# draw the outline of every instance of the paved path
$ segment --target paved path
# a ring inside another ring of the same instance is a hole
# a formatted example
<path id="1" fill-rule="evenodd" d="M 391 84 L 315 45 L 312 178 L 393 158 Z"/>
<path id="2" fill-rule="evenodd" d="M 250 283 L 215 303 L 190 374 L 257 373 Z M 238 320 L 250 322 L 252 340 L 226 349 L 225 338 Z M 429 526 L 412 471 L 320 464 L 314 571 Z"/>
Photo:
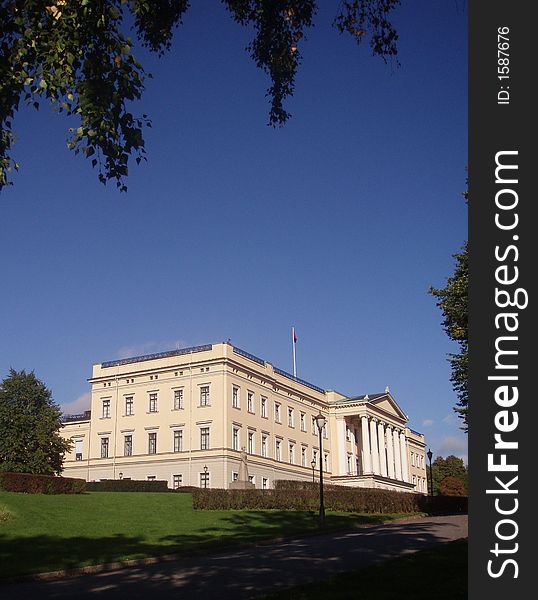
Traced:
<path id="1" fill-rule="evenodd" d="M 27 582 L 0 586 L 0 597 L 13 600 L 53 598 L 84 598 L 109 597 L 135 599 L 153 597 L 157 600 L 202 599 L 237 600 L 257 597 L 264 594 L 300 584 L 324 580 L 339 572 L 350 571 L 431 546 L 437 543 L 468 537 L 467 516 L 431 517 L 350 531 L 290 540 L 278 544 L 264 545 L 216 555 L 160 563 L 46 582 Z"/>

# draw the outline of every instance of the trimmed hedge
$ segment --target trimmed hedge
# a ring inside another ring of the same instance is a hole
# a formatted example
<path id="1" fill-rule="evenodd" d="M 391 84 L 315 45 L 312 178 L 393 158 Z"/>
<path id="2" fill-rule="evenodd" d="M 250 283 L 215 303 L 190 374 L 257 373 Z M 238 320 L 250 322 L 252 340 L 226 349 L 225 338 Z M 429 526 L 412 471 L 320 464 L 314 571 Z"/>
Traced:
<path id="1" fill-rule="evenodd" d="M 84 492 L 86 488 L 86 481 L 82 479 L 25 473 L 4 472 L 0 472 L 0 489 L 6 491 L 45 494 L 79 494 Z"/>
<path id="2" fill-rule="evenodd" d="M 448 496 L 438 495 L 433 497 L 422 497 L 422 501 L 423 511 L 433 515 L 454 514 L 468 514 L 468 496 Z"/>
<path id="3" fill-rule="evenodd" d="M 193 508 L 198 509 L 268 509 L 291 510 L 305 510 L 316 511 L 319 507 L 319 490 L 295 490 L 292 495 L 287 489 L 260 490 L 253 489 L 249 490 L 198 489 L 193 492 Z M 326 509 L 347 512 L 376 513 L 407 513 L 422 512 L 421 502 L 422 496 L 415 494 L 385 490 L 361 488 L 348 488 L 333 486 L 338 489 L 324 488 L 324 502 Z"/>
<path id="4" fill-rule="evenodd" d="M 431 498 L 414 493 L 368 488 L 353 488 L 331 484 L 324 487 L 324 504 L 326 509 L 335 511 L 350 512 L 392 514 L 425 512 L 431 514 L 467 513 L 467 498 L 438 496 Z M 267 490 L 254 489 L 246 490 L 204 489 L 197 488 L 193 490 L 193 508 L 205 510 L 252 509 L 301 510 L 316 511 L 319 507 L 319 485 L 306 482 L 293 482 L 275 481 L 275 489 Z"/>
<path id="5" fill-rule="evenodd" d="M 125 479 L 121 480 L 111 480 L 93 481 L 86 484 L 86 491 L 109 492 L 168 492 L 168 485 L 167 481 L 161 480 L 136 480 Z"/>

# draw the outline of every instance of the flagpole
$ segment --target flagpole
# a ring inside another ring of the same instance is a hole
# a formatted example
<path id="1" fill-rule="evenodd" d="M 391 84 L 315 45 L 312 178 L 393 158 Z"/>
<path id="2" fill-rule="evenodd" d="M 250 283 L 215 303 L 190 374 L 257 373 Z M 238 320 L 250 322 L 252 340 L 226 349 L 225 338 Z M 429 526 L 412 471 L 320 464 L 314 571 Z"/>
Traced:
<path id="1" fill-rule="evenodd" d="M 293 359 L 293 372 L 295 380 L 297 378 L 296 357 L 296 342 L 295 329 L 293 325 L 292 328 L 292 339 Z"/>

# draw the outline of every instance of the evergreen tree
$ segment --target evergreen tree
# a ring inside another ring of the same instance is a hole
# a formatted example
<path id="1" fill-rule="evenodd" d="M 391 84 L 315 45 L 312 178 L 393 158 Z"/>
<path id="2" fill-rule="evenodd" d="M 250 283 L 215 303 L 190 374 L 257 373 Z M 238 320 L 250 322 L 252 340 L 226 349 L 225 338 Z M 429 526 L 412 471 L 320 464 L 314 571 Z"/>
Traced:
<path id="1" fill-rule="evenodd" d="M 51 392 L 34 374 L 11 369 L 9 375 L 0 383 L 0 470 L 41 474 L 61 474 L 64 456 L 71 448 L 71 442 L 61 437 L 59 433 L 61 411 L 51 398 Z"/>
<path id="2" fill-rule="evenodd" d="M 468 292 L 469 282 L 468 259 L 468 245 L 466 241 L 461 252 L 454 255 L 456 262 L 454 274 L 448 278 L 446 286 L 440 289 L 431 288 L 430 293 L 438 298 L 437 305 L 443 313 L 443 326 L 449 338 L 459 344 L 459 353 L 450 353 L 448 358 L 452 371 L 451 378 L 452 386 L 458 397 L 458 401 L 454 409 L 463 421 L 463 430 L 468 431 L 467 415 L 468 411 Z"/>

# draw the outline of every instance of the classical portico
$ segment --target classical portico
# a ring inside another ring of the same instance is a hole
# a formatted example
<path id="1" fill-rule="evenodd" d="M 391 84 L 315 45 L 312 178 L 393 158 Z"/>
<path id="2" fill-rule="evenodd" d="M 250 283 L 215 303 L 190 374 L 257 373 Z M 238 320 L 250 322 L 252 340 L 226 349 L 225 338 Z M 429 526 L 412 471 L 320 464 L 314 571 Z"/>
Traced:
<path id="1" fill-rule="evenodd" d="M 411 483 L 409 462 L 410 442 L 417 447 L 417 453 L 424 448 L 424 437 L 407 427 L 408 416 L 403 413 L 388 389 L 383 393 L 336 399 L 330 403 L 336 426 L 337 452 L 332 481 L 341 485 L 395 489 L 403 491 L 412 491 L 416 489 L 416 484 Z"/>

